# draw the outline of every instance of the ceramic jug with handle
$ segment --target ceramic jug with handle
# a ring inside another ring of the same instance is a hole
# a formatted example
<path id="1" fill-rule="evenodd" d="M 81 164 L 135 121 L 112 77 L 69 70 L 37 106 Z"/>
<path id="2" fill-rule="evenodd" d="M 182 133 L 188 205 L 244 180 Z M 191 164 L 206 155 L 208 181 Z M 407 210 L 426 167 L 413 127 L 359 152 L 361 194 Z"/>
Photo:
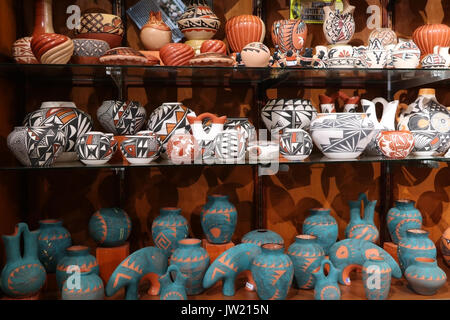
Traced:
<path id="1" fill-rule="evenodd" d="M 333 266 L 332 262 L 328 259 L 324 259 L 321 264 L 312 274 L 314 276 L 316 283 L 314 289 L 314 300 L 341 300 L 341 292 L 339 286 L 338 281 L 340 270 Z M 327 276 L 324 272 L 325 265 L 329 265 L 329 271 Z"/>
<path id="2" fill-rule="evenodd" d="M 374 223 L 374 218 L 375 208 L 377 201 L 369 201 L 365 193 L 360 193 L 357 201 L 349 201 L 350 211 L 350 221 L 348 225 L 345 230 L 345 234 L 347 238 L 364 239 L 376 243 L 379 237 L 379 232 Z M 364 204 L 364 217 L 361 217 L 361 202 L 365 203 Z"/>

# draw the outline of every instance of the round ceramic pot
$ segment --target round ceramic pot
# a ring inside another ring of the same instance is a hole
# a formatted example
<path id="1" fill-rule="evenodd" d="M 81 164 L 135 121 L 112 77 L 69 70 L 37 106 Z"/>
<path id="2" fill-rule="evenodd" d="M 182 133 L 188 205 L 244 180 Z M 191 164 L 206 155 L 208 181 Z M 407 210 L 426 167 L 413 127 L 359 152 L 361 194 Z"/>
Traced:
<path id="1" fill-rule="evenodd" d="M 97 111 L 97 117 L 102 126 L 109 132 L 113 133 L 115 135 L 133 135 L 140 131 L 144 124 L 146 119 L 146 110 L 139 102 L 135 101 L 126 102 L 122 101 L 109 100 L 103 102 L 99 109 Z"/>
<path id="2" fill-rule="evenodd" d="M 311 214 L 303 221 L 302 233 L 308 235 L 312 235 L 317 237 L 317 242 L 324 250 L 327 255 L 331 246 L 336 242 L 338 235 L 338 226 L 336 221 L 334 217 L 330 215 L 331 210 L 324 208 L 314 208 L 309 210 Z"/>
<path id="3" fill-rule="evenodd" d="M 298 19 L 289 19 L 287 20 L 278 20 L 273 23 L 271 33 L 272 41 L 275 47 L 279 52 L 284 53 L 290 50 L 296 52 L 301 52 L 306 42 L 307 35 L 308 29 L 306 24 L 302 20 Z"/>
<path id="4" fill-rule="evenodd" d="M 265 36 L 266 30 L 265 24 L 259 17 L 252 15 L 240 15 L 232 18 L 227 21 L 225 29 L 226 35 L 227 40 L 233 52 L 241 52 L 244 47 L 248 44 L 254 42 L 263 42 Z"/>
<path id="5" fill-rule="evenodd" d="M 447 266 L 450 266 L 450 228 L 447 228 L 442 235 L 439 241 L 439 248 L 443 258 L 443 260 Z"/>
<path id="6" fill-rule="evenodd" d="M 81 16 L 80 23 L 80 28 L 76 30 L 76 38 L 83 38 L 103 40 L 107 42 L 111 48 L 115 48 L 120 46 L 123 38 L 124 30 L 124 26 L 121 18 L 115 15 L 103 13 L 86 13 Z"/>
<path id="7" fill-rule="evenodd" d="M 153 220 L 152 227 L 152 238 L 155 246 L 163 250 L 170 256 L 177 247 L 179 241 L 188 237 L 188 221 L 181 214 L 181 209 L 179 208 L 165 207 L 160 209 L 160 215 Z"/>
<path id="8" fill-rule="evenodd" d="M 447 281 L 447 277 L 445 272 L 440 268 L 439 268 L 435 259 L 423 257 L 416 257 L 414 261 L 406 270 L 404 275 L 408 282 L 409 287 L 418 294 L 423 295 L 434 295 Z"/>
<path id="9" fill-rule="evenodd" d="M 170 138 L 166 148 L 166 154 L 169 160 L 176 164 L 187 164 L 191 163 L 196 159 L 201 159 L 202 155 L 201 148 L 198 143 L 194 136 L 189 133 L 183 129 L 178 129 Z"/>
<path id="10" fill-rule="evenodd" d="M 246 147 L 246 143 L 245 134 L 240 130 L 228 130 L 222 132 L 218 134 L 215 140 L 215 157 L 220 161 L 228 163 L 232 163 L 241 161 L 245 161 Z"/>
<path id="11" fill-rule="evenodd" d="M 220 26 L 220 20 L 213 12 L 204 0 L 191 0 L 186 10 L 177 22 L 178 26 L 180 30 L 188 40 L 210 40 L 216 33 Z"/>
<path id="12" fill-rule="evenodd" d="M 105 54 L 100 57 L 99 60 L 100 63 L 106 65 L 145 65 L 149 63 L 149 61 L 147 57 L 138 51 L 130 47 L 116 47 L 105 52 Z"/>
<path id="13" fill-rule="evenodd" d="M 206 250 L 201 247 L 201 240 L 189 238 L 190 239 L 183 239 L 178 242 L 178 248 L 173 253 L 170 258 L 170 265 L 177 265 L 183 274 L 188 277 L 186 284 L 186 289 L 187 295 L 196 295 L 202 293 L 204 289 L 202 285 L 203 278 L 209 265 L 210 259 Z"/>
<path id="14" fill-rule="evenodd" d="M 367 300 L 386 300 L 388 297 L 391 285 L 392 270 L 389 264 L 385 261 L 383 257 L 379 256 L 370 256 L 367 260 L 362 267 L 362 278 L 366 296 Z"/>
<path id="15" fill-rule="evenodd" d="M 246 146 L 248 147 L 249 143 L 257 140 L 257 134 L 256 129 L 252 123 L 246 118 L 227 118 L 226 123 L 225 121 L 223 129 L 224 131 L 231 130 L 242 130 L 246 140 Z"/>
<path id="16" fill-rule="evenodd" d="M 15 61 L 20 64 L 39 64 L 39 62 L 34 55 L 31 49 L 31 43 L 32 37 L 25 37 L 17 40 L 13 43 L 12 48 L 12 55 Z"/>
<path id="17" fill-rule="evenodd" d="M 435 69 L 446 68 L 447 61 L 444 57 L 438 54 L 431 53 L 423 57 L 421 61 L 421 65 L 423 69 Z"/>
<path id="18" fill-rule="evenodd" d="M 61 289 L 64 283 L 70 275 L 72 275 L 74 271 L 74 266 L 79 268 L 79 272 L 87 272 L 91 271 L 99 276 L 99 267 L 96 258 L 89 253 L 89 248 L 85 246 L 71 246 L 65 250 L 65 255 L 58 262 L 56 272 L 56 280 L 58 288 Z"/>
<path id="19" fill-rule="evenodd" d="M 119 208 L 102 208 L 93 214 L 89 221 L 89 235 L 95 240 L 99 246 L 106 247 L 117 247 L 123 245 L 130 235 L 132 226 L 131 221 L 127 213 L 123 210 Z"/>
<path id="20" fill-rule="evenodd" d="M 64 35 L 53 33 L 46 33 L 34 36 L 33 35 L 31 42 L 31 48 L 34 55 L 38 61 L 42 64 L 67 64 L 73 55 L 74 45 L 73 41 L 68 37 Z"/>
<path id="21" fill-rule="evenodd" d="M 182 273 L 176 265 L 172 265 L 168 267 L 168 268 L 166 273 L 159 278 L 159 280 L 161 287 L 160 296 L 160 300 L 187 300 L 187 296 L 185 286 L 187 279 L 188 278 L 184 275 Z"/>
<path id="22" fill-rule="evenodd" d="M 387 62 L 388 54 L 388 50 L 382 45 L 382 41 L 376 38 L 374 39 L 370 39 L 368 48 L 365 51 L 365 62 L 368 68 L 382 69 L 386 66 Z"/>
<path id="23" fill-rule="evenodd" d="M 105 54 L 110 48 L 107 42 L 102 40 L 90 39 L 73 39 L 74 47 L 74 51 L 72 59 L 77 63 L 89 61 L 88 59 L 94 63 L 99 63 L 99 58 Z"/>
<path id="24" fill-rule="evenodd" d="M 311 136 L 305 131 L 301 129 L 286 129 L 280 137 L 280 154 L 286 159 L 290 161 L 301 161 L 307 158 L 311 153 L 313 149 L 313 144 Z"/>
<path id="25" fill-rule="evenodd" d="M 410 153 L 413 149 L 414 145 L 414 139 L 413 134 L 409 131 L 380 131 L 376 138 L 377 147 L 381 151 L 383 155 L 389 158 L 400 159 L 406 158 Z"/>
<path id="26" fill-rule="evenodd" d="M 160 50 L 160 57 L 165 66 L 178 66 L 189 65 L 189 61 L 195 56 L 195 52 L 193 48 L 187 44 L 183 43 L 170 43 L 163 46 Z"/>
<path id="27" fill-rule="evenodd" d="M 348 0 L 344 0 L 344 7 L 342 11 L 341 11 L 335 7 L 335 1 L 332 2 L 332 5 L 323 7 L 324 13 L 324 17 L 323 30 L 325 37 L 329 43 L 334 44 L 340 43 L 345 44 L 349 42 L 353 36 L 355 31 L 355 22 L 353 16 L 353 14 L 355 7 L 350 5 Z"/>
<path id="28" fill-rule="evenodd" d="M 393 208 L 388 211 L 387 218 L 387 222 L 388 230 L 390 234 L 392 241 L 397 245 L 406 234 L 406 231 L 410 229 L 421 229 L 423 219 L 421 214 L 419 210 L 415 208 L 415 202 L 411 200 L 396 200 Z"/>
<path id="29" fill-rule="evenodd" d="M 440 142 L 441 134 L 438 130 L 413 130 L 412 133 L 414 140 L 414 147 L 412 150 L 412 154 L 418 156 L 431 156 L 435 154 L 437 150 L 441 145 L 441 140 Z"/>
<path id="30" fill-rule="evenodd" d="M 288 255 L 284 254 L 284 245 L 269 243 L 261 246 L 261 254 L 255 257 L 252 262 L 251 271 L 253 277 L 256 285 L 257 296 L 262 300 L 285 300 L 292 283 L 294 274 L 294 268 L 291 260 Z"/>
<path id="31" fill-rule="evenodd" d="M 207 40 L 203 42 L 202 43 L 200 49 L 200 53 L 210 53 L 210 52 L 226 54 L 227 52 L 227 47 L 225 43 L 221 40 Z"/>
<path id="32" fill-rule="evenodd" d="M 110 160 L 114 153 L 116 149 L 116 143 L 118 142 L 112 139 L 112 135 L 108 135 L 101 132 L 95 131 L 91 131 L 84 134 L 78 139 L 76 146 L 76 151 L 78 155 L 81 162 L 87 165 L 101 165 L 106 164 Z"/>
<path id="33" fill-rule="evenodd" d="M 436 259 L 437 251 L 434 242 L 428 237 L 429 233 L 427 231 L 420 229 L 410 229 L 406 231 L 405 236 L 399 241 L 398 245 L 397 254 L 399 261 L 400 267 L 403 273 L 408 266 L 414 262 L 415 257 L 424 257 L 429 258 Z"/>
<path id="34" fill-rule="evenodd" d="M 17 127 L 8 135 L 7 140 L 8 147 L 19 161 L 25 166 L 40 167 L 48 167 L 53 165 L 58 157 L 62 154 L 64 149 L 67 145 L 67 139 L 65 133 L 60 127 L 40 126 L 34 126 L 30 127 Z"/>
<path id="35" fill-rule="evenodd" d="M 413 33 L 413 40 L 418 46 L 423 56 L 433 53 L 434 47 L 437 46 L 447 47 L 450 46 L 450 27 L 445 24 L 427 24 L 417 28 Z"/>
<path id="36" fill-rule="evenodd" d="M 326 157 L 334 159 L 350 159 L 357 158 L 365 149 L 373 137 L 375 126 L 366 113 L 331 113 L 327 114 L 318 114 L 315 120 L 312 121 L 310 130 L 312 138 L 315 144 L 322 152 Z"/>
<path id="37" fill-rule="evenodd" d="M 71 234 L 62 225 L 62 221 L 60 220 L 48 219 L 39 221 L 40 229 L 40 233 L 38 238 L 39 258 L 48 273 L 55 273 L 58 260 L 64 256 L 65 250 L 72 245 Z"/>
<path id="38" fill-rule="evenodd" d="M 295 241 L 288 249 L 287 253 L 294 265 L 294 284 L 300 289 L 313 289 L 315 285 L 315 280 L 311 273 L 320 266 L 322 261 L 325 257 L 325 253 L 322 247 L 318 244 L 316 236 L 310 235 L 302 235 L 296 235 Z"/>
<path id="39" fill-rule="evenodd" d="M 401 42 L 396 45 L 392 51 L 392 55 L 391 55 L 393 66 L 397 68 L 415 69 L 420 63 L 420 50 L 414 42 L 411 40 L 409 41 Z"/>
<path id="40" fill-rule="evenodd" d="M 268 67 L 271 57 L 269 48 L 261 42 L 253 42 L 248 44 L 242 49 L 241 54 L 242 61 L 246 67 Z"/>
<path id="41" fill-rule="evenodd" d="M 151 11 L 148 22 L 142 27 L 140 34 L 140 39 L 146 49 L 152 51 L 158 51 L 165 45 L 171 42 L 172 38 L 172 33 L 171 29 L 166 25 L 162 19 L 161 11 L 155 12 Z"/>
<path id="42" fill-rule="evenodd" d="M 65 281 L 62 287 L 62 291 L 61 296 L 62 300 L 104 300 L 104 287 L 102 279 L 96 274 L 91 271 L 85 272 L 80 273 L 79 283 L 77 280 L 71 281 L 70 278 Z"/>
<path id="43" fill-rule="evenodd" d="M 369 37 L 369 41 L 373 39 L 377 39 L 381 41 L 381 45 L 384 47 L 389 46 L 387 45 L 397 44 L 398 41 L 396 33 L 390 28 L 376 28 L 370 33 Z"/>
<path id="44" fill-rule="evenodd" d="M 185 129 L 188 133 L 191 128 L 186 116 L 196 117 L 196 113 L 182 104 L 184 103 L 177 102 L 172 103 L 164 103 L 153 111 L 150 115 L 147 125 L 147 129 L 152 131 L 159 136 L 162 144 L 162 155 L 167 159 L 166 148 L 169 140 L 177 129 Z"/>
<path id="45" fill-rule="evenodd" d="M 92 130 L 93 126 L 93 121 L 90 115 L 83 111 L 77 108 L 73 102 L 55 102 L 42 102 L 40 109 L 27 114 L 22 125 L 27 126 L 58 126 L 63 130 L 67 137 L 67 143 L 64 152 L 57 161 L 75 161 L 78 159 L 75 151 L 75 146 L 79 137 L 85 133 Z"/>
<path id="46" fill-rule="evenodd" d="M 216 194 L 208 196 L 208 201 L 203 207 L 200 215 L 201 225 L 204 233 L 208 242 L 214 244 L 224 244 L 230 242 L 235 230 L 237 221 L 237 212 L 236 208 L 229 200 L 229 196 Z"/>
<path id="47" fill-rule="evenodd" d="M 312 121 L 317 117 L 317 110 L 312 104 L 310 100 L 304 99 L 280 99 L 269 100 L 263 108 L 261 112 L 262 119 L 266 127 L 270 131 L 274 130 L 295 129 L 301 129 L 308 130 Z"/>
<path id="48" fill-rule="evenodd" d="M 121 143 L 120 148 L 122 154 L 127 160 L 130 164 L 143 165 L 148 164 L 156 159 L 159 155 L 161 144 L 159 138 L 154 134 L 152 135 L 144 135 L 126 136 L 126 140 Z"/>
<path id="49" fill-rule="evenodd" d="M 278 234 L 277 233 L 270 230 L 264 229 L 259 229 L 251 231 L 243 236 L 241 240 L 242 243 L 250 243 L 255 244 L 259 246 L 262 246 L 263 244 L 272 243 L 283 245 L 284 245 L 284 241 L 282 237 Z"/>

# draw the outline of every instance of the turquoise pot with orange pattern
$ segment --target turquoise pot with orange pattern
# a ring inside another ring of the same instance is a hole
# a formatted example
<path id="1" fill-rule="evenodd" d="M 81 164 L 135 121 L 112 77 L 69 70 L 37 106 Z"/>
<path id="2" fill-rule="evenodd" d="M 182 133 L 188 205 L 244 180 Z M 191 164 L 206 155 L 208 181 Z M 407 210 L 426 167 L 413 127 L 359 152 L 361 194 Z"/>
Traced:
<path id="1" fill-rule="evenodd" d="M 67 229 L 63 227 L 61 220 L 49 219 L 39 221 L 40 227 L 40 233 L 38 238 L 39 254 L 39 258 L 48 273 L 55 273 L 58 260 L 64 256 L 65 250 L 72 245 L 71 236 Z"/>
<path id="2" fill-rule="evenodd" d="M 433 241 L 428 237 L 429 233 L 425 230 L 421 229 L 407 229 L 405 236 L 399 241 L 397 249 L 397 253 L 401 270 L 404 272 L 409 265 L 413 263 L 416 257 L 425 257 L 429 258 L 436 259 L 437 253 L 436 247 Z"/>
<path id="3" fill-rule="evenodd" d="M 370 256 L 367 260 L 363 265 L 362 270 L 362 278 L 366 296 L 368 300 L 386 300 L 388 297 L 390 291 L 392 274 L 392 270 L 389 264 L 385 260 L 382 256 Z"/>
<path id="4" fill-rule="evenodd" d="M 175 250 L 170 258 L 170 265 L 177 265 L 183 274 L 188 277 L 186 284 L 186 289 L 187 295 L 196 295 L 202 293 L 204 289 L 202 284 L 204 276 L 209 265 L 210 258 L 206 250 L 202 248 L 200 239 L 189 238 L 180 240 L 178 248 Z"/>
<path id="5" fill-rule="evenodd" d="M 439 289 L 447 282 L 447 277 L 445 272 L 440 268 L 439 268 L 435 259 L 423 257 L 416 257 L 414 261 L 406 270 L 404 275 L 408 282 L 408 286 L 416 293 L 422 295 L 432 295 L 436 294 Z"/>
<path id="6" fill-rule="evenodd" d="M 155 246 L 163 250 L 164 250 L 169 257 L 178 246 L 178 240 L 185 239 L 188 235 L 188 221 L 182 215 L 181 208 L 165 207 L 160 209 L 160 215 L 153 220 L 152 227 L 152 236 Z"/>
<path id="7" fill-rule="evenodd" d="M 393 207 L 388 211 L 386 220 L 388 228 L 392 241 L 396 244 L 398 244 L 402 238 L 406 235 L 406 231 L 410 229 L 421 229 L 423 219 L 421 214 L 419 210 L 415 208 L 415 202 L 411 200 L 396 200 Z"/>
<path id="8" fill-rule="evenodd" d="M 46 274 L 45 269 L 39 260 L 38 255 L 38 242 L 39 230 L 35 231 L 30 231 L 26 223 L 20 223 L 16 226 L 14 235 L 6 235 L 2 236 L 6 253 L 6 263 L 1 273 L 1 278 L 0 287 L 4 294 L 13 298 L 26 298 L 36 295 L 44 285 L 46 278 Z M 21 246 L 22 237 L 24 250 L 22 255 Z"/>
<path id="9" fill-rule="evenodd" d="M 261 254 L 255 257 L 253 260 L 251 268 L 251 272 L 256 285 L 256 291 L 259 298 L 263 300 L 284 300 L 287 296 L 289 290 L 292 284 L 294 273 L 294 269 L 293 264 L 289 256 L 284 253 L 284 246 L 279 244 L 265 244 L 261 246 Z"/>
<path id="10" fill-rule="evenodd" d="M 91 270 L 91 271 L 80 273 L 78 279 L 75 277 L 70 277 L 65 281 L 63 285 L 61 294 L 62 300 L 104 300 L 104 285 L 102 279 L 96 274 Z"/>
<path id="11" fill-rule="evenodd" d="M 119 208 L 102 208 L 93 214 L 89 222 L 89 233 L 94 240 L 101 246 L 106 247 L 117 247 L 123 245 L 130 235 L 132 226 L 131 221 L 127 213 L 123 210 Z"/>
<path id="12" fill-rule="evenodd" d="M 346 238 L 361 239 L 377 243 L 379 236 L 379 232 L 377 228 L 374 223 L 374 218 L 375 208 L 377 201 L 369 201 L 365 193 L 361 193 L 359 196 L 357 201 L 349 201 L 350 213 L 350 221 L 345 230 L 345 234 Z M 363 218 L 361 215 L 361 201 L 364 205 L 364 213 Z"/>
<path id="13" fill-rule="evenodd" d="M 324 259 L 321 263 L 319 267 L 312 273 L 316 281 L 314 289 L 314 300 L 341 300 L 341 293 L 338 282 L 340 271 L 334 267 L 330 260 Z M 329 265 L 329 270 L 328 275 L 325 275 L 324 269 L 325 265 Z"/>
<path id="14" fill-rule="evenodd" d="M 168 267 L 168 268 L 166 273 L 159 278 L 159 282 L 161 287 L 160 296 L 160 300 L 187 300 L 186 288 L 185 287 L 187 278 L 180 270 L 177 265 L 172 265 Z"/>
<path id="15" fill-rule="evenodd" d="M 91 271 L 99 276 L 99 267 L 96 258 L 90 254 L 90 249 L 85 246 L 71 246 L 65 250 L 65 256 L 58 261 L 56 272 L 56 279 L 59 290 L 63 285 L 67 278 L 73 274 L 73 269 L 78 268 L 80 272 L 87 272 Z"/>
<path id="16" fill-rule="evenodd" d="M 314 208 L 310 210 L 310 214 L 304 221 L 303 226 L 302 233 L 316 236 L 318 240 L 317 241 L 322 247 L 327 255 L 329 250 L 329 249 L 336 241 L 338 237 L 338 226 L 336 221 L 334 217 L 330 215 L 331 210 L 324 208 Z"/>
<path id="17" fill-rule="evenodd" d="M 298 289 L 313 289 L 315 284 L 315 279 L 312 274 L 313 271 L 318 268 L 325 257 L 325 253 L 322 247 L 317 242 L 317 237 L 312 235 L 297 235 L 293 244 L 288 249 L 287 253 L 294 265 L 294 283 Z"/>
<path id="18" fill-rule="evenodd" d="M 229 197 L 225 195 L 218 195 L 217 194 L 208 196 L 208 202 L 203 206 L 200 217 L 201 221 L 201 225 L 208 242 L 215 244 L 222 244 L 230 242 L 235 230 L 237 221 L 237 211 L 234 205 L 229 201 Z"/>
<path id="19" fill-rule="evenodd" d="M 274 243 L 282 245 L 284 245 L 284 239 L 277 233 L 273 231 L 265 229 L 258 229 L 249 232 L 242 237 L 241 242 L 244 243 L 248 243 L 255 244 L 259 246 L 261 246 L 268 243 Z"/>

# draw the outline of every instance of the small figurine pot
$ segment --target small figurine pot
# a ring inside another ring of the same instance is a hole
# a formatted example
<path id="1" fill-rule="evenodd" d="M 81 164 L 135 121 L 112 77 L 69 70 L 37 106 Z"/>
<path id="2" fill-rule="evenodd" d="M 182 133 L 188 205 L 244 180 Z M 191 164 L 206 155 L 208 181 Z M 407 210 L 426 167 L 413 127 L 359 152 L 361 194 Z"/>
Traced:
<path id="1" fill-rule="evenodd" d="M 69 277 L 64 283 L 62 287 L 62 292 L 61 294 L 62 300 L 103 300 L 105 295 L 104 291 L 104 285 L 102 279 L 96 274 L 92 270 L 80 273 L 79 277 L 79 282 L 73 278 L 73 280 Z"/>
<path id="2" fill-rule="evenodd" d="M 160 215 L 153 220 L 152 227 L 152 237 L 153 241 L 157 247 L 163 250 L 170 256 L 177 247 L 180 240 L 187 238 L 189 229 L 188 222 L 181 214 L 181 209 L 179 208 L 165 207 L 160 209 Z"/>
<path id="3" fill-rule="evenodd" d="M 119 208 L 102 208 L 93 214 L 89 221 L 89 235 L 95 240 L 99 246 L 108 247 L 117 247 L 123 245 L 130 235 L 132 226 L 131 221 L 127 213 L 123 210 Z"/>
<path id="4" fill-rule="evenodd" d="M 280 137 L 280 147 L 279 151 L 282 156 L 286 159 L 290 161 L 301 161 L 307 158 L 311 153 L 313 149 L 313 144 L 311 136 L 305 131 L 301 129 L 286 129 Z"/>
<path id="5" fill-rule="evenodd" d="M 387 216 L 387 222 L 388 230 L 392 239 L 395 244 L 398 244 L 406 234 L 407 230 L 412 229 L 421 229 L 423 219 L 421 214 L 419 210 L 415 208 L 415 202 L 411 200 L 395 200 L 394 207 L 389 210 Z"/>
<path id="6" fill-rule="evenodd" d="M 188 40 L 210 40 L 216 33 L 220 26 L 220 20 L 206 3 L 205 0 L 190 0 L 189 4 L 186 10 L 178 20 L 177 23 L 180 30 Z"/>
<path id="7" fill-rule="evenodd" d="M 335 268 L 330 260 L 325 259 L 321 262 L 320 266 L 315 269 L 312 274 L 316 282 L 314 288 L 314 300 L 341 300 L 341 293 L 338 282 L 339 274 L 339 269 Z M 328 275 L 325 275 L 325 265 L 328 265 L 329 269 Z"/>
<path id="8" fill-rule="evenodd" d="M 237 221 L 237 211 L 234 205 L 229 200 L 229 196 L 216 194 L 208 196 L 208 202 L 203 207 L 200 215 L 201 225 L 206 238 L 209 243 L 218 244 L 224 244 L 230 242 L 235 230 Z"/>
<path id="9" fill-rule="evenodd" d="M 148 22 L 142 27 L 140 34 L 140 38 L 144 46 L 147 50 L 154 51 L 158 51 L 165 45 L 171 42 L 172 38 L 172 32 L 170 28 L 166 25 L 162 19 L 161 11 L 155 12 L 151 11 Z"/>
<path id="10" fill-rule="evenodd" d="M 232 18 L 227 21 L 225 29 L 226 35 L 227 40 L 230 46 L 232 51 L 237 53 L 242 51 L 243 48 L 248 44 L 254 42 L 263 42 L 266 32 L 266 28 L 264 23 L 259 17 L 252 15 L 240 15 Z"/>
<path id="11" fill-rule="evenodd" d="M 273 43 L 280 53 L 285 53 L 290 50 L 300 53 L 304 47 L 306 43 L 308 29 L 306 24 L 302 20 L 298 19 L 289 19 L 287 20 L 278 20 L 273 23 L 271 35 Z"/>
<path id="12" fill-rule="evenodd" d="M 440 268 L 439 268 L 435 259 L 423 257 L 416 257 L 413 262 L 406 270 L 404 275 L 408 282 L 409 287 L 418 294 L 430 296 L 435 294 L 447 281 L 447 277 L 445 272 Z"/>
<path id="13" fill-rule="evenodd" d="M 399 241 L 397 250 L 397 254 L 399 261 L 400 267 L 403 273 L 408 266 L 414 262 L 415 257 L 424 257 L 429 258 L 436 259 L 437 252 L 436 247 L 433 241 L 428 238 L 429 233 L 427 231 L 420 229 L 410 229 L 406 231 L 405 236 Z"/>
<path id="14" fill-rule="evenodd" d="M 58 260 L 64 256 L 66 249 L 72 245 L 71 236 L 67 229 L 62 226 L 62 221 L 60 220 L 48 219 L 39 221 L 40 229 L 40 233 L 38 238 L 39 254 L 39 258 L 48 273 L 55 273 Z"/>
<path id="15" fill-rule="evenodd" d="M 160 57 L 165 66 L 178 66 L 189 65 L 189 61 L 195 56 L 195 52 L 193 48 L 187 44 L 181 43 L 170 43 L 163 46 L 160 50 Z"/>
<path id="16" fill-rule="evenodd" d="M 242 49 L 241 54 L 242 61 L 246 67 L 267 67 L 270 61 L 270 57 L 271 57 L 269 48 L 261 42 L 253 42 L 248 44 Z"/>
<path id="17" fill-rule="evenodd" d="M 334 217 L 330 215 L 331 210 L 324 208 L 314 208 L 309 210 L 311 214 L 304 220 L 302 230 L 302 234 L 312 235 L 316 236 L 318 244 L 321 245 L 327 255 L 330 247 L 336 242 L 338 235 L 338 226 L 336 221 Z"/>
<path id="18" fill-rule="evenodd" d="M 283 245 L 284 245 L 284 241 L 282 237 L 280 235 L 273 231 L 265 229 L 258 229 L 249 232 L 242 237 L 241 242 L 244 243 L 250 243 L 255 244 L 259 246 L 262 246 L 263 244 L 272 243 Z"/>
<path id="19" fill-rule="evenodd" d="M 161 288 L 160 293 L 160 300 L 187 300 L 186 288 L 185 288 L 188 278 L 182 273 L 177 265 L 170 265 L 168 268 L 166 273 L 159 278 Z"/>
<path id="20" fill-rule="evenodd" d="M 389 158 L 400 159 L 406 158 L 410 154 L 414 147 L 414 139 L 413 134 L 409 131 L 382 131 L 377 134 L 376 140 L 378 149 L 382 152 L 383 155 Z"/>
<path id="21" fill-rule="evenodd" d="M 335 8 L 335 1 L 333 0 L 331 5 L 323 7 L 324 13 L 324 17 L 323 30 L 325 37 L 330 44 L 345 44 L 349 42 L 353 36 L 355 31 L 355 22 L 353 17 L 353 13 L 356 7 L 350 5 L 348 0 L 343 0 L 344 6 L 344 10 L 341 12 Z"/>
<path id="22" fill-rule="evenodd" d="M 362 278 L 366 296 L 367 300 L 386 300 L 388 297 L 391 285 L 392 270 L 390 266 L 383 257 L 379 256 L 370 256 L 367 260 L 362 267 Z"/>

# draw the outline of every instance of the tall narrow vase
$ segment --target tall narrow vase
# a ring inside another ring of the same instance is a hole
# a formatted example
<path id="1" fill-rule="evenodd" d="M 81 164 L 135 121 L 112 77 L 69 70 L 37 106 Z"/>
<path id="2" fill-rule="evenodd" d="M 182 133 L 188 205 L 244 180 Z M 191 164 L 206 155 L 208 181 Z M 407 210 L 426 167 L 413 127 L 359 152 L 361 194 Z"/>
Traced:
<path id="1" fill-rule="evenodd" d="M 55 33 L 53 26 L 52 9 L 52 0 L 35 0 L 35 21 L 33 33 L 33 36 L 37 36 L 44 33 Z"/>

